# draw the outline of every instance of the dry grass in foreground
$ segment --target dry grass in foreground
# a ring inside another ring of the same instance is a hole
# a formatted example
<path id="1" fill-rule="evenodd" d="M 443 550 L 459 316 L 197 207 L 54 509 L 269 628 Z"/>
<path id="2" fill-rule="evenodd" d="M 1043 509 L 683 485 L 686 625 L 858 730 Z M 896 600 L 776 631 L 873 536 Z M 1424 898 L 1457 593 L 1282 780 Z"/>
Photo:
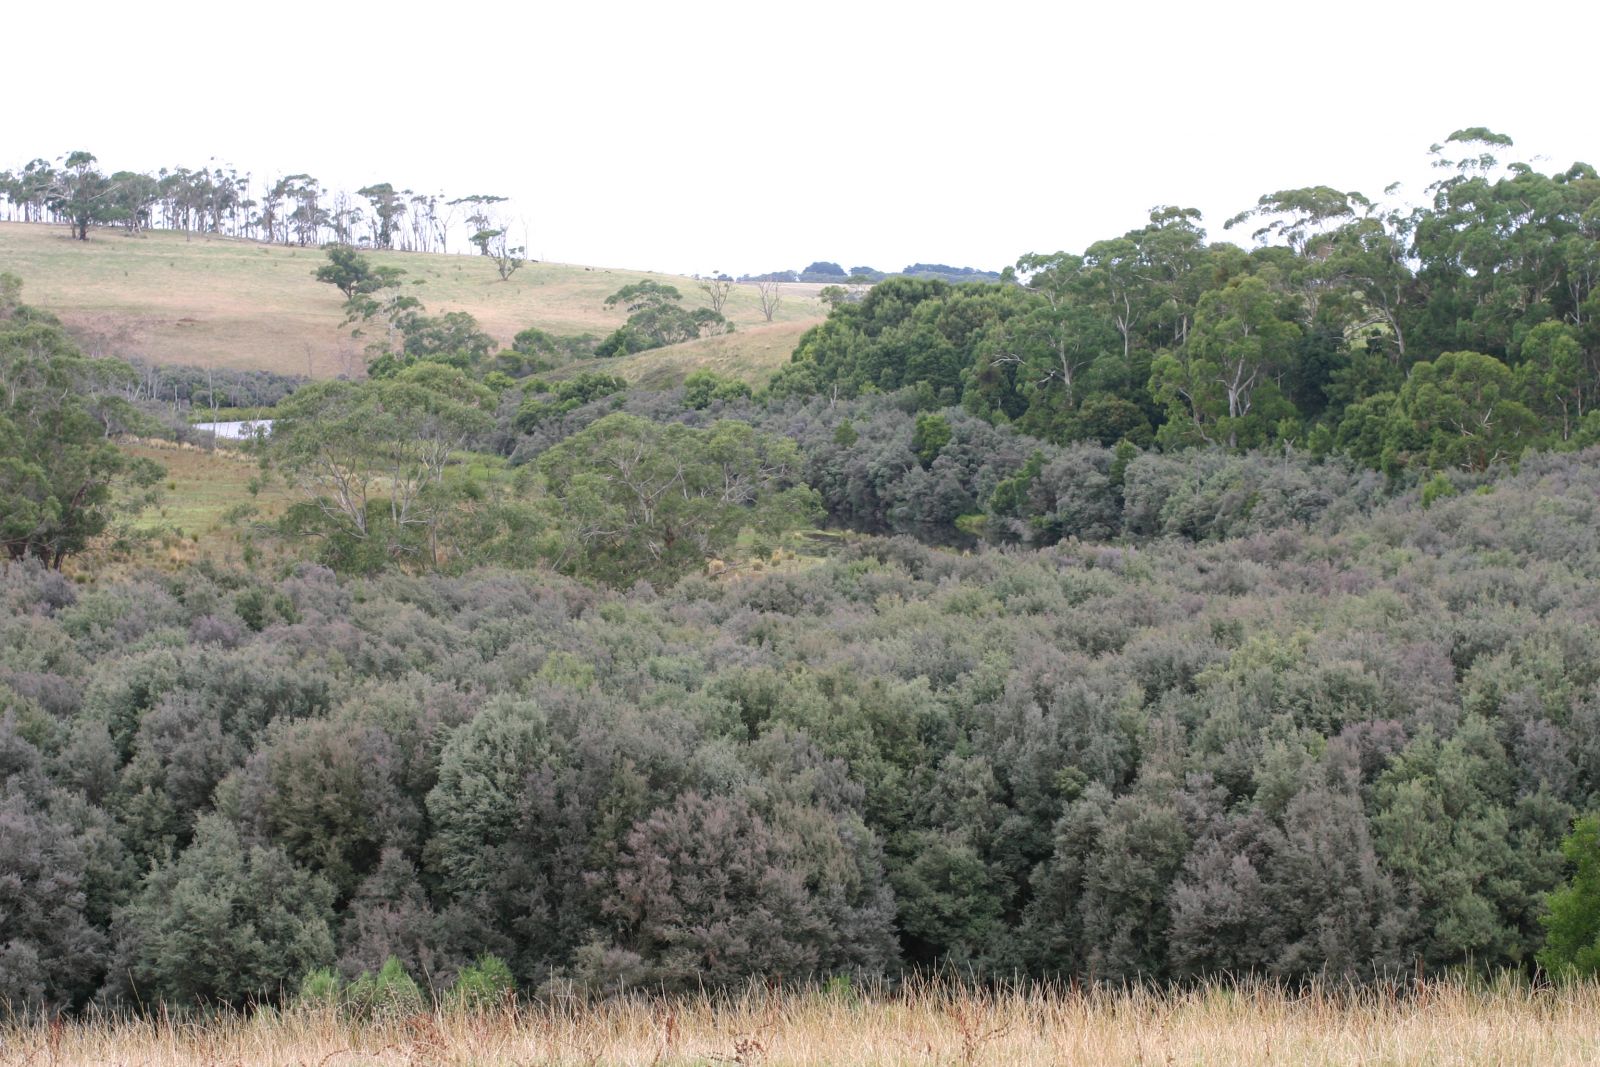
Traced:
<path id="1" fill-rule="evenodd" d="M 1472 1065 L 1574 1065 L 1600 1062 L 1600 987 L 1589 984 L 1539 990 L 1510 982 L 1487 989 L 1447 983 L 1398 994 L 1382 991 L 1294 993 L 1264 986 L 1214 986 L 1178 993 L 1027 990 L 996 995 L 926 988 L 895 996 L 773 995 L 757 990 L 737 998 L 637 999 L 591 1004 L 559 1000 L 483 1012 L 435 1013 L 357 1024 L 320 1011 L 269 1012 L 198 1022 L 88 1020 L 50 1027 L 0 1027 L 0 1064 L 283 1065 L 429 1064 L 454 1065 L 853 1065 Z"/>

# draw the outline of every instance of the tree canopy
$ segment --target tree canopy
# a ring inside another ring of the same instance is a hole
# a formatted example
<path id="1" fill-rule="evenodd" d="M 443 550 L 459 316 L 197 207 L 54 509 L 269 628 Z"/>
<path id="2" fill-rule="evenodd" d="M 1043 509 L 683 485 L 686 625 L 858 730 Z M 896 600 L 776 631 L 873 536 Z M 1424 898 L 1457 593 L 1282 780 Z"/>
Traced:
<path id="1" fill-rule="evenodd" d="M 111 439 L 113 432 L 136 426 L 139 417 L 113 387 L 132 373 L 125 363 L 84 358 L 54 317 L 20 303 L 21 282 L 13 274 L 0 276 L 0 541 L 9 559 L 36 558 L 55 568 L 106 530 L 118 513 L 138 509 L 138 497 L 120 491 L 153 484 L 163 473 L 154 463 L 129 458 Z"/>

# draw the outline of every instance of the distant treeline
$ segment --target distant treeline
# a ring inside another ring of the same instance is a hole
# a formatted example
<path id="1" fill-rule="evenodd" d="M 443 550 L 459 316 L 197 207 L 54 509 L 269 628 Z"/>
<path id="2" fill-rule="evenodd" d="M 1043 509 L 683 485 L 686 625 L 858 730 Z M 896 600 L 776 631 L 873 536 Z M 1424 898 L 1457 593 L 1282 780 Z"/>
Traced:
<path id="1" fill-rule="evenodd" d="M 1435 147 L 1442 175 L 1425 206 L 1402 209 L 1322 186 L 1273 192 L 1228 224 L 1252 223 L 1259 248 L 1207 241 L 1197 211 L 1156 209 L 1147 225 L 1082 251 L 1023 256 L 1001 284 L 956 286 L 921 278 L 886 279 L 869 290 L 834 289 L 832 315 L 805 335 L 769 395 L 846 397 L 913 389 L 926 411 L 949 405 L 1052 443 L 1128 441 L 1143 447 L 1299 448 L 1321 455 L 1341 452 L 1378 469 L 1484 468 L 1535 447 L 1571 448 L 1600 440 L 1600 178 L 1587 163 L 1546 175 L 1523 163 L 1499 164 L 1510 139 L 1472 128 Z"/>
<path id="2" fill-rule="evenodd" d="M 67 224 L 82 239 L 92 227 L 115 227 L 131 233 L 151 228 L 248 238 L 274 243 L 316 246 L 330 243 L 422 252 L 447 252 L 473 246 L 488 256 L 484 232 L 504 231 L 512 225 L 506 197 L 476 193 L 454 197 L 376 182 L 353 191 L 325 187 L 321 180 L 305 172 L 262 178 L 224 164 L 195 168 L 177 166 L 150 173 L 103 168 L 93 153 L 77 150 L 54 159 L 38 158 L 0 174 L 0 216 L 10 220 Z"/>
<path id="3" fill-rule="evenodd" d="M 826 261 L 816 261 L 799 271 L 785 270 L 756 275 L 746 275 L 739 277 L 739 282 L 798 282 L 832 284 L 866 285 L 882 281 L 891 277 L 914 277 L 929 278 L 952 282 L 998 282 L 1002 273 L 966 267 L 954 267 L 943 264 L 913 263 L 898 272 L 885 272 L 869 266 L 854 266 L 847 270 L 837 263 Z"/>
<path id="4" fill-rule="evenodd" d="M 225 368 L 208 368 L 154 363 L 138 357 L 131 357 L 124 360 L 135 372 L 125 387 L 129 400 L 184 411 L 191 409 L 269 407 L 278 403 L 310 380 L 305 377 L 258 370 Z"/>

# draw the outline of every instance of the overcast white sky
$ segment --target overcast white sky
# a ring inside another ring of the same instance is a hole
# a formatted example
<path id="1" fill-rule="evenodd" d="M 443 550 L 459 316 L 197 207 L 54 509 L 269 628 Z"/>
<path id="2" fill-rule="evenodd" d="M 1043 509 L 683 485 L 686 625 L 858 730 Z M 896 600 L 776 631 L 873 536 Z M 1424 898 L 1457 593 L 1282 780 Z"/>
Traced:
<path id="1" fill-rule="evenodd" d="M 201 4 L 126 5 L 69 19 L 36 3 L 8 10 L 1 25 L 9 103 L 0 127 L 0 169 L 84 147 L 113 170 L 205 165 L 213 156 L 261 176 L 308 171 L 333 188 L 387 180 L 412 189 L 509 194 L 527 225 L 531 253 L 541 259 L 692 273 L 800 268 L 816 258 L 893 270 L 918 260 L 997 269 L 1029 251 L 1075 250 L 1140 225 L 1153 204 L 1201 207 L 1212 230 L 1268 190 L 1319 183 L 1371 193 L 1402 177 L 1421 195 L 1429 145 L 1462 126 L 1485 125 L 1517 138 L 1516 155 L 1548 169 L 1600 158 L 1594 50 L 1600 3 L 1275 4 L 855 3 Z"/>

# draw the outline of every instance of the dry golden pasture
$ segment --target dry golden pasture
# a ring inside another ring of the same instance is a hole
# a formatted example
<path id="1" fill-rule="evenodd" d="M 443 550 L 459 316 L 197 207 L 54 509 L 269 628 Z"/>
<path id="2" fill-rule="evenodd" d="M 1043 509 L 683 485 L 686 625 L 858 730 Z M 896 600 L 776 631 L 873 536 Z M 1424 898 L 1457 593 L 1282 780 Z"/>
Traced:
<path id="1" fill-rule="evenodd" d="M 892 996 L 771 993 L 758 989 L 733 998 L 634 999 L 589 1003 L 562 997 L 482 1012 L 433 1012 L 355 1023 L 323 1009 L 183 1021 L 160 1017 L 138 1021 L 91 1018 L 56 1026 L 0 1025 L 0 1065 L 137 1064 L 159 1067 L 248 1064 L 255 1067 L 393 1065 L 592 1067 L 682 1067 L 729 1064 L 769 1067 L 977 1067 L 1358 1067 L 1489 1067 L 1576 1067 L 1600 1062 L 1600 988 L 1587 984 L 1537 990 L 1515 983 L 1489 988 L 1447 984 L 1404 992 L 1285 991 L 1271 987 L 1218 985 L 1176 992 L 1027 990 L 993 994 L 924 989 Z"/>
<path id="2" fill-rule="evenodd" d="M 58 314 L 87 349 L 98 355 L 137 356 L 161 363 L 257 369 L 325 377 L 357 372 L 362 365 L 361 345 L 342 326 L 341 294 L 311 275 L 325 260 L 321 250 L 160 231 L 131 236 L 114 229 L 93 230 L 89 242 L 71 241 L 65 226 L 0 222 L 0 269 L 23 277 L 25 301 Z M 502 282 L 490 260 L 477 256 L 374 251 L 373 261 L 405 270 L 406 291 L 422 300 L 430 312 L 468 311 L 505 346 L 519 330 L 533 325 L 557 334 L 608 333 L 624 322 L 624 312 L 602 306 L 606 296 L 630 282 L 649 278 L 677 286 L 689 308 L 710 303 L 691 278 L 626 270 L 534 262 Z M 787 285 L 773 324 L 765 323 L 754 286 L 736 286 L 724 311 L 738 329 L 731 335 L 675 347 L 674 357 L 756 381 L 787 359 L 794 337 L 825 314 L 816 285 Z M 647 370 L 636 372 L 617 360 L 615 369 L 628 377 L 681 378 L 661 356 L 649 352 Z"/>

